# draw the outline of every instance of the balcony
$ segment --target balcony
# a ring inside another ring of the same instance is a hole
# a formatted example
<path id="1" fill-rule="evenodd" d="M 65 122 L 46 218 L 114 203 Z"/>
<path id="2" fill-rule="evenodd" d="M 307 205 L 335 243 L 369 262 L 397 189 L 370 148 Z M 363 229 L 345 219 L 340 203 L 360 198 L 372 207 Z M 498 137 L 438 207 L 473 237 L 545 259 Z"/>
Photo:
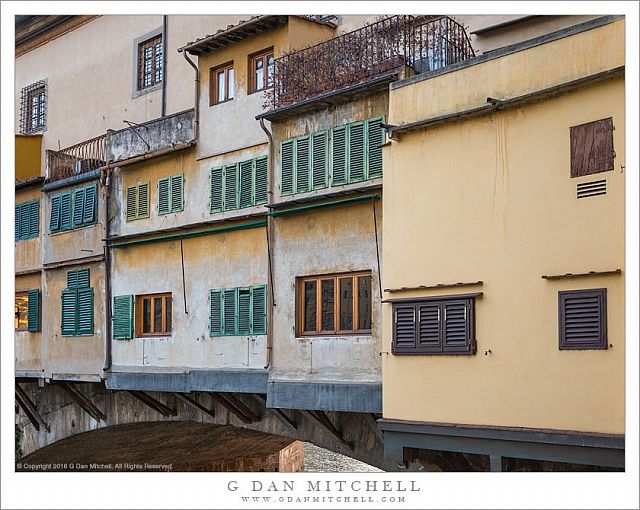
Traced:
<path id="1" fill-rule="evenodd" d="M 266 106 L 272 111 L 331 92 L 338 91 L 382 77 L 407 66 L 417 73 L 432 71 L 470 58 L 475 56 L 465 29 L 450 17 L 417 16 L 402 15 L 385 18 L 359 29 L 311 47 L 283 55 L 274 61 L 274 86 L 268 93 Z"/>
<path id="2" fill-rule="evenodd" d="M 106 135 L 101 135 L 96 137 L 58 151 L 50 150 L 46 150 L 47 178 L 47 182 L 56 181 L 84 174 L 106 165 Z"/>

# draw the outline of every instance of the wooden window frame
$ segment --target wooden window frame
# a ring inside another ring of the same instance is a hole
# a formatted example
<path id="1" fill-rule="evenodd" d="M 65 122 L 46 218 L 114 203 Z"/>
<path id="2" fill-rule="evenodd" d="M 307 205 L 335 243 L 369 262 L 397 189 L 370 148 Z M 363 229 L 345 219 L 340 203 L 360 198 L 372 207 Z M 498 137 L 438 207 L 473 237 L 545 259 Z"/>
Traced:
<path id="1" fill-rule="evenodd" d="M 15 292 L 16 304 L 17 307 L 17 299 L 18 297 L 26 299 L 26 304 L 25 317 L 26 321 L 24 327 L 20 327 L 20 322 L 17 328 L 15 326 L 15 317 L 14 320 L 14 327 L 15 331 L 24 332 L 28 331 L 28 291 Z"/>
<path id="2" fill-rule="evenodd" d="M 167 308 L 166 307 L 167 298 L 172 301 L 172 292 L 166 292 L 162 293 L 158 293 L 138 295 L 135 296 L 135 338 L 152 337 L 164 337 L 171 336 L 172 332 L 171 328 L 172 324 L 169 324 L 169 330 L 167 330 L 166 317 Z M 162 299 L 162 332 L 155 332 L 153 317 L 154 303 L 156 299 Z M 151 298 L 151 313 L 150 324 L 151 332 L 147 333 L 143 333 L 143 301 L 148 298 Z M 173 302 L 171 307 L 172 309 L 171 320 L 173 323 Z"/>
<path id="3" fill-rule="evenodd" d="M 358 277 L 369 276 L 373 285 L 372 271 L 364 271 L 340 273 L 334 273 L 321 275 L 298 277 L 296 283 L 296 337 L 346 336 L 368 336 L 373 334 L 373 286 L 371 300 L 371 315 L 372 329 L 359 329 L 359 320 L 358 311 L 359 299 L 357 289 Z M 339 330 L 339 324 L 340 319 L 339 286 L 340 279 L 352 278 L 352 304 L 353 330 Z M 323 280 L 334 280 L 334 330 L 322 330 L 322 300 L 321 293 Z M 304 284 L 310 281 L 316 281 L 316 331 L 304 331 L 305 318 L 304 297 Z"/>
<path id="4" fill-rule="evenodd" d="M 158 43 L 160 46 L 160 52 L 163 52 L 163 34 L 158 34 L 138 44 L 137 57 L 137 91 L 143 91 L 149 89 L 161 83 L 164 79 L 165 55 L 161 54 L 160 69 L 160 77 L 156 79 L 156 73 L 158 69 L 156 62 L 158 54 L 157 49 Z M 147 74 L 145 71 L 145 60 L 144 53 L 147 48 L 151 48 L 151 67 L 150 74 L 151 78 L 149 84 L 145 84 L 145 77 Z"/>
<path id="5" fill-rule="evenodd" d="M 273 87 L 273 81 L 270 85 L 268 82 L 268 57 L 271 56 L 274 58 L 274 67 L 275 65 L 275 61 L 274 48 L 272 47 L 253 54 L 249 56 L 249 67 L 248 65 L 249 75 L 248 79 L 249 85 L 249 94 L 252 94 L 266 90 Z M 257 89 L 256 76 L 256 68 L 258 60 L 263 62 L 263 87 Z"/>
<path id="6" fill-rule="evenodd" d="M 599 288 L 596 289 L 558 291 L 558 316 L 559 350 L 606 350 L 608 346 L 607 317 L 607 288 Z M 598 299 L 599 313 L 599 324 L 600 334 L 598 339 L 590 341 L 584 341 L 578 342 L 574 341 L 568 342 L 566 336 L 565 320 L 566 316 L 565 306 L 567 298 L 578 298 L 580 297 L 589 297 Z"/>
<path id="7" fill-rule="evenodd" d="M 231 101 L 235 98 L 235 82 L 234 85 L 234 97 L 228 98 L 229 90 L 229 70 L 234 70 L 234 81 L 235 79 L 234 61 L 230 61 L 210 69 L 210 88 L 209 86 L 210 101 L 209 106 L 213 106 Z M 221 100 L 219 97 L 217 76 L 221 71 L 224 72 L 225 79 L 225 99 Z"/>

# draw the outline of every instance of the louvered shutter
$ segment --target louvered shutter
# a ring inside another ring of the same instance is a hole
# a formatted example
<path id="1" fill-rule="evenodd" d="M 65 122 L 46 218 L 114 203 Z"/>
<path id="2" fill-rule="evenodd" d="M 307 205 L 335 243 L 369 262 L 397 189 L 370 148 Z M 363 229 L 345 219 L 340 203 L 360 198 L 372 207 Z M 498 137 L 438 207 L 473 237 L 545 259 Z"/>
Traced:
<path id="1" fill-rule="evenodd" d="M 255 162 L 255 205 L 266 203 L 268 199 L 268 157 L 264 156 L 256 159 Z"/>
<path id="2" fill-rule="evenodd" d="M 298 193 L 305 192 L 310 190 L 310 159 L 309 136 L 305 137 L 296 138 L 295 174 L 296 176 L 296 181 L 295 192 Z"/>
<path id="3" fill-rule="evenodd" d="M 367 153 L 368 173 L 367 178 L 372 179 L 382 176 L 382 150 L 381 146 L 385 140 L 385 133 L 382 125 L 384 121 L 383 117 L 367 120 Z"/>
<path id="4" fill-rule="evenodd" d="M 237 209 L 237 178 L 238 174 L 237 169 L 237 164 L 225 166 L 225 170 L 224 174 L 225 178 L 224 189 L 224 209 L 225 211 Z"/>
<path id="5" fill-rule="evenodd" d="M 170 178 L 163 178 L 158 181 L 158 214 L 167 214 L 171 211 L 170 206 Z"/>
<path id="6" fill-rule="evenodd" d="M 224 310 L 223 314 L 224 326 L 224 335 L 235 335 L 237 332 L 237 322 L 236 301 L 237 289 L 225 289 L 223 292 L 223 304 Z"/>
<path id="7" fill-rule="evenodd" d="M 15 205 L 15 215 L 14 219 L 15 223 L 15 239 L 16 241 L 20 239 L 20 226 L 21 222 L 20 217 L 21 213 L 21 209 L 19 205 Z"/>
<path id="8" fill-rule="evenodd" d="M 171 212 L 178 212 L 183 210 L 183 205 L 184 196 L 183 191 L 184 183 L 184 179 L 182 174 L 174 176 L 170 177 L 171 187 L 171 198 L 170 202 Z"/>
<path id="9" fill-rule="evenodd" d="M 126 206 L 126 217 L 127 221 L 132 220 L 137 218 L 138 188 L 136 185 L 131 186 L 127 187 Z"/>
<path id="10" fill-rule="evenodd" d="M 40 202 L 37 200 L 29 203 L 29 237 L 38 237 L 39 233 L 39 228 L 40 212 L 39 210 Z"/>
<path id="11" fill-rule="evenodd" d="M 252 288 L 252 334 L 266 334 L 266 286 L 257 286 Z"/>
<path id="12" fill-rule="evenodd" d="M 221 212 L 223 208 L 223 167 L 219 167 L 211 169 L 210 180 L 210 212 Z"/>
<path id="13" fill-rule="evenodd" d="M 94 313 L 93 288 L 82 288 L 78 290 L 78 335 L 92 335 L 94 330 Z"/>
<path id="14" fill-rule="evenodd" d="M 149 216 L 149 183 L 147 182 L 145 183 L 141 183 L 138 185 L 137 198 L 137 214 L 138 218 L 143 218 Z"/>
<path id="15" fill-rule="evenodd" d="M 239 180 L 240 184 L 239 191 L 239 208 L 243 208 L 250 207 L 253 203 L 253 160 L 240 162 L 240 176 Z"/>
<path id="16" fill-rule="evenodd" d="M 62 291 L 61 300 L 61 332 L 63 336 L 75 335 L 77 330 L 77 313 L 78 293 L 78 289 L 66 289 Z"/>
<path id="17" fill-rule="evenodd" d="M 606 349 L 608 345 L 607 340 L 606 317 L 606 289 L 594 289 L 579 291 L 564 291 L 559 293 L 560 350 L 585 349 Z"/>
<path id="18" fill-rule="evenodd" d="M 67 288 L 78 288 L 89 287 L 90 283 L 90 269 L 86 268 L 82 269 L 70 271 L 67 272 Z"/>
<path id="19" fill-rule="evenodd" d="M 61 198 L 59 195 L 51 198 L 51 209 L 50 222 L 49 227 L 52 232 L 58 231 L 60 228 L 60 212 Z"/>
<path id="20" fill-rule="evenodd" d="M 444 301 L 443 306 L 444 319 L 442 328 L 443 330 L 443 350 L 451 352 L 466 351 L 471 349 L 470 340 L 470 335 L 467 308 L 467 301 L 462 300 L 460 301 Z"/>
<path id="21" fill-rule="evenodd" d="M 121 295 L 113 297 L 112 322 L 112 329 L 113 339 L 129 339 L 133 338 L 133 295 Z"/>
<path id="22" fill-rule="evenodd" d="M 85 198 L 83 220 L 84 224 L 88 224 L 92 223 L 96 221 L 97 199 L 97 185 L 93 184 L 85 189 Z"/>
<path id="23" fill-rule="evenodd" d="M 288 140 L 281 143 L 281 195 L 293 194 L 294 176 L 294 140 Z"/>
<path id="24" fill-rule="evenodd" d="M 68 271 L 67 274 L 67 288 L 77 288 L 78 286 L 78 273 L 77 269 L 72 271 Z"/>
<path id="25" fill-rule="evenodd" d="M 40 331 L 40 323 L 41 325 L 40 312 L 41 307 L 40 298 L 40 290 L 38 289 L 28 290 L 28 315 L 27 313 L 28 321 L 28 331 L 33 332 Z"/>
<path id="26" fill-rule="evenodd" d="M 210 295 L 210 336 L 217 336 L 222 335 L 223 331 L 222 304 L 222 292 L 219 290 L 211 290 Z"/>
<path id="27" fill-rule="evenodd" d="M 416 307 L 412 304 L 408 305 L 398 304 L 394 306 L 393 342 L 394 352 L 413 351 L 416 349 Z"/>
<path id="28" fill-rule="evenodd" d="M 238 334 L 250 334 L 251 330 L 251 288 L 240 288 L 238 291 L 238 325 L 237 330 Z"/>
<path id="29" fill-rule="evenodd" d="M 61 195 L 60 214 L 60 229 L 65 230 L 70 229 L 72 225 L 72 196 L 70 191 Z"/>
<path id="30" fill-rule="evenodd" d="M 417 346 L 418 350 L 425 352 L 438 352 L 442 350 L 441 331 L 441 324 L 440 320 L 441 314 L 441 303 L 424 303 L 417 305 L 418 315 L 418 325 Z"/>
<path id="31" fill-rule="evenodd" d="M 20 209 L 20 239 L 27 239 L 29 235 L 29 211 L 28 204 L 21 204 Z"/>
<path id="32" fill-rule="evenodd" d="M 325 188 L 327 184 L 328 154 L 328 135 L 326 131 L 318 133 L 311 136 L 312 147 L 311 151 L 312 157 L 312 161 L 311 165 L 312 171 L 312 188 L 315 189 Z"/>
<path id="33" fill-rule="evenodd" d="M 332 129 L 331 151 L 331 179 L 332 185 L 339 185 L 347 183 L 347 131 L 346 126 L 341 126 Z"/>
<path id="34" fill-rule="evenodd" d="M 356 182 L 364 180 L 365 176 L 365 125 L 361 122 L 351 124 L 348 126 L 349 134 L 348 182 Z"/>
<path id="35" fill-rule="evenodd" d="M 73 226 L 81 226 L 83 223 L 83 218 L 85 199 L 85 189 L 84 188 L 80 189 L 73 190 L 74 199 L 73 200 Z"/>

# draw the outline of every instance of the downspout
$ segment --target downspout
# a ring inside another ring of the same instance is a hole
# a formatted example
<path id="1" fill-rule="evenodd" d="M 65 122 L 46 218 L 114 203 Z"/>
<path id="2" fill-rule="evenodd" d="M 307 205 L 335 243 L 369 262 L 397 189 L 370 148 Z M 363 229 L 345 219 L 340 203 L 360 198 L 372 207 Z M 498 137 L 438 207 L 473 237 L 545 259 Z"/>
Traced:
<path id="1" fill-rule="evenodd" d="M 163 71 L 162 90 L 161 113 L 161 117 L 164 117 L 166 114 L 166 95 L 167 73 L 167 41 L 168 19 L 168 15 L 163 15 L 162 37 L 163 47 Z"/>
<path id="2" fill-rule="evenodd" d="M 104 245 L 105 275 L 105 313 L 106 317 L 105 326 L 105 335 L 104 362 L 103 371 L 106 372 L 110 370 L 112 365 L 111 320 L 112 313 L 111 306 L 112 302 L 111 293 L 111 249 L 106 240 Z M 105 193 L 105 220 L 104 225 L 105 239 L 109 237 L 109 229 L 110 209 L 109 204 L 110 200 L 111 180 L 111 168 L 105 169 L 104 185 Z"/>
<path id="3" fill-rule="evenodd" d="M 273 218 L 267 214 L 267 225 L 266 229 L 267 237 L 268 267 L 268 275 L 267 285 L 270 292 L 266 293 L 268 297 L 267 302 L 267 357 L 265 369 L 270 369 L 273 359 L 273 309 L 276 305 L 274 296 L 273 275 L 272 271 L 271 246 L 274 231 Z M 264 123 L 264 119 L 260 118 L 260 125 L 267 136 L 268 140 L 268 188 L 269 204 L 273 203 L 274 189 L 274 179 L 275 175 L 274 168 L 274 154 L 273 135 L 266 127 Z"/>
<path id="4" fill-rule="evenodd" d="M 199 68 L 195 64 L 189 57 L 186 51 L 184 51 L 183 55 L 186 61 L 192 66 L 195 71 L 195 81 L 194 104 L 194 140 L 197 140 L 199 136 L 199 101 L 200 79 L 200 73 Z"/>

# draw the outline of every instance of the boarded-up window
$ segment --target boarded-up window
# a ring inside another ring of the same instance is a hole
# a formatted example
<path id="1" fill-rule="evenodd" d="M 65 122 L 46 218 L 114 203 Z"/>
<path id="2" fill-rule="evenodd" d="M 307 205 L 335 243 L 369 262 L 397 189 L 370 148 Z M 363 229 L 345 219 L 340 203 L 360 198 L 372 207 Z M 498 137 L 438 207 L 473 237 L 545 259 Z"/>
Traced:
<path id="1" fill-rule="evenodd" d="M 559 350 L 607 349 L 606 288 L 598 289 L 571 291 L 562 291 L 558 293 L 559 319 Z"/>
<path id="2" fill-rule="evenodd" d="M 576 126 L 570 127 L 571 159 L 571 177 L 578 177 L 613 170 L 615 153 L 613 143 L 613 118 L 608 118 Z"/>

